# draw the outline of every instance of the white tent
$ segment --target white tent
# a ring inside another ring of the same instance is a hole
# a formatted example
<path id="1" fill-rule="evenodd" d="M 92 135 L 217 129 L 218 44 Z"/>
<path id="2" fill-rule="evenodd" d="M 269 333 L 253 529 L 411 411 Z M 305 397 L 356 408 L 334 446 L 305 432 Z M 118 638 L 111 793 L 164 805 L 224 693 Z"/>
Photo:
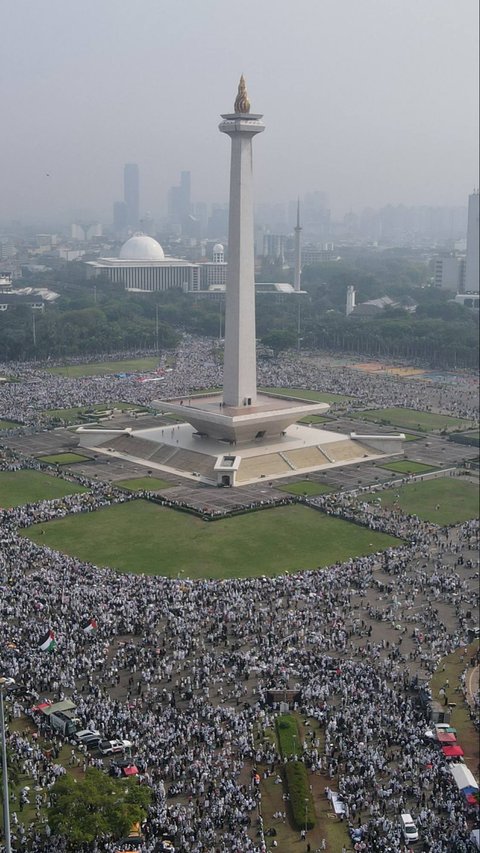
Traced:
<path id="1" fill-rule="evenodd" d="M 466 788 L 472 788 L 477 791 L 479 788 L 474 776 L 465 764 L 459 763 L 454 763 L 450 765 L 450 770 L 460 791 Z"/>

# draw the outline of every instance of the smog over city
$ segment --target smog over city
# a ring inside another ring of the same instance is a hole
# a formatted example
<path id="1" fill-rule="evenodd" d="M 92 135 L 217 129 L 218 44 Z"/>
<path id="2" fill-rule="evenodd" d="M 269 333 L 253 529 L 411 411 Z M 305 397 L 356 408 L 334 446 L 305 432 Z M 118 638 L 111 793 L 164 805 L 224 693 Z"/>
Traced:
<path id="1" fill-rule="evenodd" d="M 255 197 L 258 204 L 286 203 L 315 189 L 327 194 L 333 216 L 387 205 L 463 206 L 478 179 L 478 3 L 474 0 L 361 0 L 261 0 L 205 0 L 185 3 L 174 0 L 87 0 L 76 4 L 58 0 L 31 2 L 5 3 L 2 15 L 2 137 L 0 222 L 17 219 L 59 223 L 79 216 L 109 220 L 113 201 L 119 196 L 124 162 L 138 162 L 141 179 L 141 213 L 148 211 L 156 218 L 165 213 L 167 191 L 182 170 L 191 170 L 194 202 L 227 202 L 228 172 L 224 140 L 215 132 L 220 112 L 230 107 L 239 74 L 245 73 L 254 111 L 265 113 L 269 129 L 255 149 L 256 182 Z"/>

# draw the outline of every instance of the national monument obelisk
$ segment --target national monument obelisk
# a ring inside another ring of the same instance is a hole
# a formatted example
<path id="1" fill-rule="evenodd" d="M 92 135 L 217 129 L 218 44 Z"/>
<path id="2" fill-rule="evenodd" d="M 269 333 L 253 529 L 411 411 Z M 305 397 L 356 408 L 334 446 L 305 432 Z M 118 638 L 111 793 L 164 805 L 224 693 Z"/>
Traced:
<path id="1" fill-rule="evenodd" d="M 224 370 L 223 393 L 206 391 L 186 396 L 151 401 L 155 408 L 180 422 L 173 427 L 170 422 L 161 426 L 142 429 L 97 430 L 80 427 L 82 446 L 96 448 L 101 453 L 112 454 L 191 479 L 221 486 L 232 486 L 291 476 L 312 471 L 402 452 L 402 436 L 348 436 L 301 423 L 307 415 L 322 415 L 330 408 L 327 403 L 281 394 L 257 392 L 256 367 L 252 139 L 265 128 L 260 115 L 251 113 L 243 75 L 239 85 L 233 113 L 223 115 L 219 130 L 231 137 L 231 153 L 228 264 L 226 291 Z M 296 252 L 295 293 L 300 294 L 300 221 L 298 215 L 295 233 Z"/>
<path id="2" fill-rule="evenodd" d="M 233 114 L 223 114 L 219 130 L 231 137 L 231 155 L 228 254 L 228 283 L 226 291 L 224 367 L 223 397 L 225 406 L 241 407 L 255 405 L 257 398 L 256 371 L 254 244 L 252 149 L 252 137 L 266 129 L 260 114 L 250 114 L 250 107 L 243 74 L 240 79 Z"/>

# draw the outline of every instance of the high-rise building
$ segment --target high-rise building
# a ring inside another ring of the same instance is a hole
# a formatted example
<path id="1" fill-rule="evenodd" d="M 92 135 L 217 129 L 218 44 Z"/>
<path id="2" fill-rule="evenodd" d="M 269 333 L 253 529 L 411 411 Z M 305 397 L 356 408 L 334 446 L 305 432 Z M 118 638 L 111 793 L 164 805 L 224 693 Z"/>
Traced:
<path id="1" fill-rule="evenodd" d="M 468 216 L 466 257 L 465 284 L 465 292 L 479 292 L 479 191 L 475 190 L 469 197 Z"/>
<path id="2" fill-rule="evenodd" d="M 171 187 L 168 194 L 168 218 L 172 224 L 180 225 L 184 229 L 186 228 L 188 219 L 191 213 L 191 175 L 189 171 L 182 171 L 180 177 L 180 185 Z"/>
<path id="3" fill-rule="evenodd" d="M 439 256 L 434 259 L 434 286 L 451 291 L 455 293 L 463 292 L 464 288 L 465 268 L 465 258 L 453 254 L 444 254 Z"/>
<path id="4" fill-rule="evenodd" d="M 273 263 L 277 263 L 284 264 L 285 260 L 285 253 L 286 237 L 282 234 L 276 234 L 266 233 L 263 237 L 263 256 Z"/>
<path id="5" fill-rule="evenodd" d="M 138 228 L 139 222 L 139 169 L 137 164 L 129 163 L 124 166 L 124 200 L 127 207 L 127 221 L 128 227 L 134 230 Z"/>
<path id="6" fill-rule="evenodd" d="M 128 229 L 128 209 L 126 203 L 123 201 L 116 201 L 113 206 L 113 228 L 116 239 L 125 239 Z"/>

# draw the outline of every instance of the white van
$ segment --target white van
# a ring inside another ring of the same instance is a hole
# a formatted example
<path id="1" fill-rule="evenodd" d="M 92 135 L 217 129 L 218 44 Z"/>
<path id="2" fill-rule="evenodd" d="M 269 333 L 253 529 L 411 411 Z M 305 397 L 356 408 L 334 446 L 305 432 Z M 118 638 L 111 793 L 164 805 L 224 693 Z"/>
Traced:
<path id="1" fill-rule="evenodd" d="M 401 822 L 403 835 L 406 842 L 413 842 L 419 840 L 419 834 L 415 824 L 410 814 L 409 813 L 405 813 L 401 815 Z"/>

